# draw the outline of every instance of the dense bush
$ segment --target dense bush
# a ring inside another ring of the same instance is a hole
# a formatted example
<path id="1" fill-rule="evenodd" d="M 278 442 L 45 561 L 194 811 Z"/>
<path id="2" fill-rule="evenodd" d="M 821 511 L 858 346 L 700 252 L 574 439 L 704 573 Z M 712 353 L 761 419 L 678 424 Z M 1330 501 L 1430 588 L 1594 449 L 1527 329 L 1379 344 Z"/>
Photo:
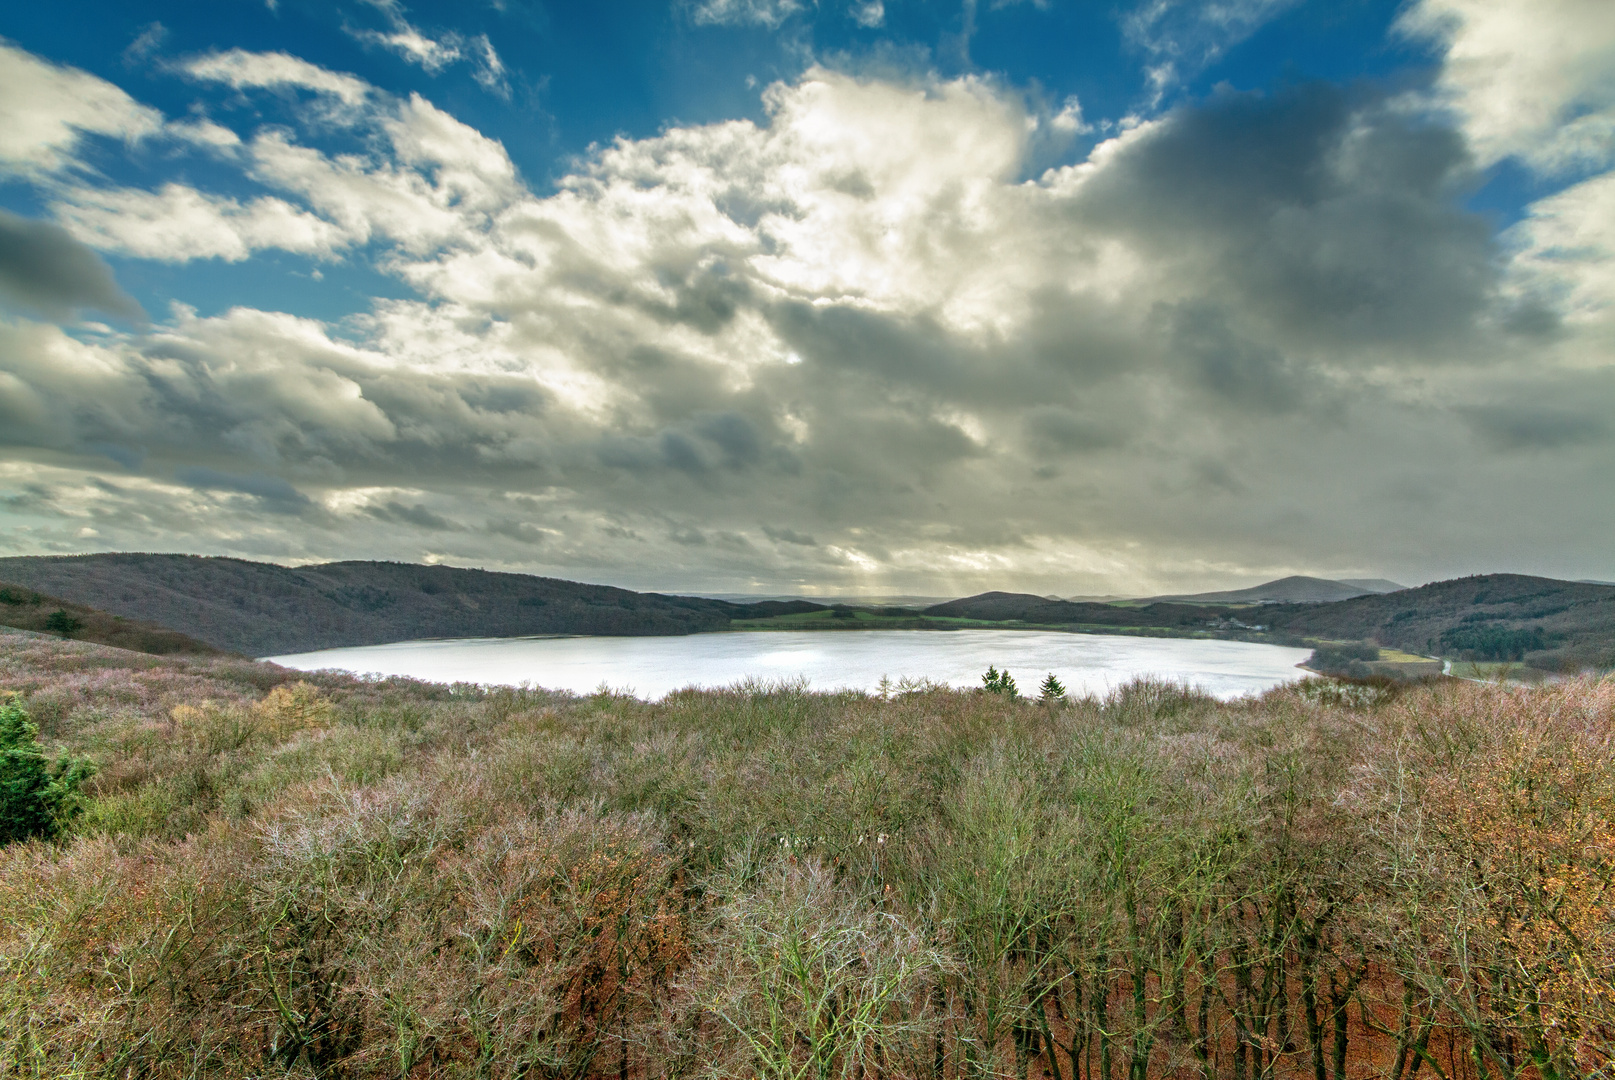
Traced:
<path id="1" fill-rule="evenodd" d="M 0 1076 L 164 1076 L 886 1078 L 1058 1077 L 1063 1080 L 1603 1077 L 1615 1053 L 1615 682 L 1574 681 L 1535 691 L 1471 684 L 1396 689 L 1315 681 L 1229 704 L 1170 683 L 1135 681 L 1104 697 L 1043 703 L 929 687 L 872 696 L 757 685 L 671 695 L 659 702 L 295 674 L 238 660 L 138 661 L 76 642 L 16 637 L 0 655 L 0 684 L 20 690 L 43 729 L 105 764 L 86 786 L 87 810 L 56 843 L 15 843 L 0 852 Z"/>

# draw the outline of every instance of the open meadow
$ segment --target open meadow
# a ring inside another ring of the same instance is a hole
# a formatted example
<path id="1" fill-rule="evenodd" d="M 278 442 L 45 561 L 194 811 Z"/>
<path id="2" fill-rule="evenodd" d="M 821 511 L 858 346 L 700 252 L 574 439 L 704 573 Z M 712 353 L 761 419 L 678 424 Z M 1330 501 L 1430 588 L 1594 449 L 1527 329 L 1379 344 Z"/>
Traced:
<path id="1" fill-rule="evenodd" d="M 658 702 L 298 673 L 241 659 L 159 657 L 17 632 L 0 632 L 0 692 L 36 726 L 45 755 L 89 758 L 96 770 L 32 837 L 0 848 L 0 1077 L 892 1078 L 1051 1077 L 1061 1080 L 1608 1077 L 1615 1050 L 1615 681 L 1582 679 L 1534 689 L 1449 681 L 1399 689 L 1314 680 L 1229 704 L 1161 682 L 1134 682 L 1103 698 L 1036 702 L 976 691 L 816 694 L 786 685 L 675 693 Z"/>

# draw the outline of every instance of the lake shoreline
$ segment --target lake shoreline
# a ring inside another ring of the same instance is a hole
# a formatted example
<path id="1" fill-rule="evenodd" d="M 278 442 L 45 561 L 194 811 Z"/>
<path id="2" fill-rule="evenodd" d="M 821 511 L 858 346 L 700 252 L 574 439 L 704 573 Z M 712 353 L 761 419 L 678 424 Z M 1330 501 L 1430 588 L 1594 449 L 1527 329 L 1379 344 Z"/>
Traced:
<path id="1" fill-rule="evenodd" d="M 722 688 L 750 682 L 797 683 L 815 690 L 874 690 L 903 679 L 961 688 L 977 687 L 989 665 L 1009 672 L 1028 693 L 1050 672 L 1075 692 L 1101 694 L 1141 676 L 1197 685 L 1218 697 L 1244 696 L 1305 677 L 1297 665 L 1310 654 L 1306 648 L 1200 638 L 1023 629 L 1011 635 L 978 628 L 962 628 L 943 634 L 919 630 L 864 630 L 864 638 L 814 631 L 746 631 L 662 637 L 550 636 L 527 638 L 437 639 L 269 656 L 263 659 L 299 670 L 335 669 L 376 676 L 402 676 L 436 682 L 512 686 L 529 685 L 584 694 L 615 687 L 648 700 L 691 687 Z"/>

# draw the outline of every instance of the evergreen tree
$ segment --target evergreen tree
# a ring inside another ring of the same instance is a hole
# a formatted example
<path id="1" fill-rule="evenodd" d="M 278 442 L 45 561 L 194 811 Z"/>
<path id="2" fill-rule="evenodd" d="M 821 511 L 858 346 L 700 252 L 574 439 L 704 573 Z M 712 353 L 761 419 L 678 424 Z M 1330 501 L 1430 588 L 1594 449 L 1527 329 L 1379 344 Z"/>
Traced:
<path id="1" fill-rule="evenodd" d="M 983 676 L 984 689 L 988 692 L 1005 695 L 1014 699 L 1018 693 L 1016 684 L 1012 676 L 1007 671 L 999 672 L 995 666 L 991 666 Z"/>
<path id="2" fill-rule="evenodd" d="M 64 609 L 58 609 L 47 617 L 45 625 L 47 630 L 60 633 L 68 637 L 83 627 L 82 621 L 72 616 Z"/>
<path id="3" fill-rule="evenodd" d="M 1042 701 L 1050 702 L 1064 699 L 1067 690 L 1051 671 L 1039 686 Z"/>
<path id="4" fill-rule="evenodd" d="M 37 742 L 37 729 L 19 703 L 13 699 L 0 703 L 0 844 L 33 837 L 52 835 L 61 821 L 77 809 L 77 789 L 95 770 L 86 759 L 62 758 L 50 763 Z"/>

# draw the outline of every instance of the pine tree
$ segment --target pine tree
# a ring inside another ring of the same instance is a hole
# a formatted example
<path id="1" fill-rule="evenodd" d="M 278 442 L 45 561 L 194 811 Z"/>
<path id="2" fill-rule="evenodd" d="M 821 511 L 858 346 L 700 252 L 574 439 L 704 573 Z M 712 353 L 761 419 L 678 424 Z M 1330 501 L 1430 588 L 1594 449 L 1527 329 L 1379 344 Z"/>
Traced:
<path id="1" fill-rule="evenodd" d="M 1018 693 L 1017 687 L 1013 678 L 1007 670 L 1002 672 L 998 671 L 995 666 L 991 666 L 983 676 L 984 689 L 990 693 L 1002 694 L 1014 699 Z"/>
<path id="2" fill-rule="evenodd" d="M 70 636 L 84 627 L 82 621 L 72 616 L 64 609 L 59 609 L 48 616 L 45 623 L 45 628 L 50 631 L 61 633 L 64 636 Z"/>
<path id="3" fill-rule="evenodd" d="M 77 809 L 77 791 L 82 782 L 94 772 L 93 766 L 85 759 L 62 758 L 51 764 L 37 742 L 37 729 L 19 703 L 14 699 L 0 703 L 0 844 L 33 837 L 52 835 L 63 818 Z"/>
<path id="4" fill-rule="evenodd" d="M 1041 699 L 1046 702 L 1050 702 L 1064 699 L 1066 695 L 1066 689 L 1051 671 L 1040 685 Z"/>

